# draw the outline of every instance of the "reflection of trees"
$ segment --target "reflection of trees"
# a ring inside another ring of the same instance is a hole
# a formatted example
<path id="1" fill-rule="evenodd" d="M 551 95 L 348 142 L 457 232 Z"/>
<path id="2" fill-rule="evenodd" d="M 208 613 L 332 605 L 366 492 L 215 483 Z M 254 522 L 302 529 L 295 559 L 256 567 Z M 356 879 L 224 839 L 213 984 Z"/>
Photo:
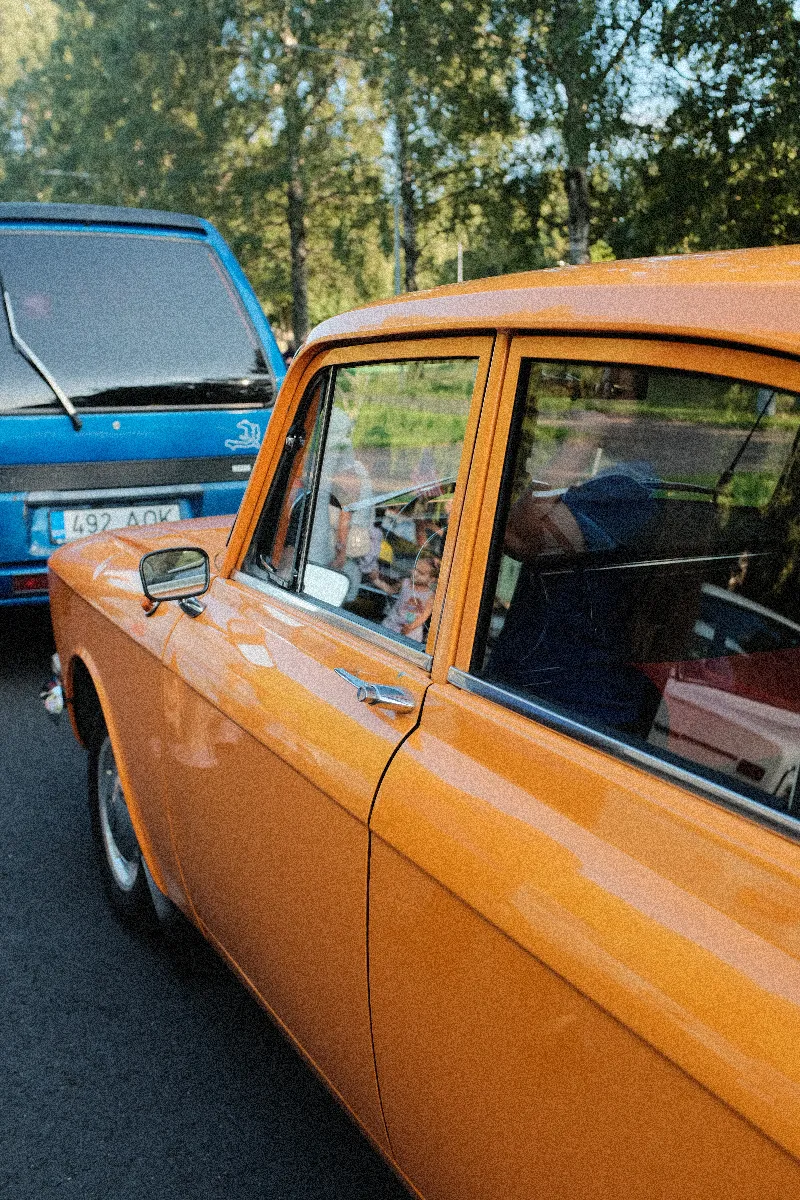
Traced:
<path id="1" fill-rule="evenodd" d="M 765 602 L 795 620 L 800 619 L 800 598 L 798 594 L 798 569 L 800 565 L 800 431 L 797 432 L 787 468 L 777 487 L 765 518 L 767 542 L 775 548 L 775 553 L 768 555 L 764 583 Z"/>

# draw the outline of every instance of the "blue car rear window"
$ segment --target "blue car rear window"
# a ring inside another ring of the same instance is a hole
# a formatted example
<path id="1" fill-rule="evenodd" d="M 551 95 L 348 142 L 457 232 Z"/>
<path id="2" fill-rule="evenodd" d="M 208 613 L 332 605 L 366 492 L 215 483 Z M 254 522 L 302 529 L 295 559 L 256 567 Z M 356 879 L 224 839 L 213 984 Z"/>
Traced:
<path id="1" fill-rule="evenodd" d="M 78 408 L 155 408 L 265 405 L 274 397 L 273 380 L 257 335 L 230 279 L 214 251 L 200 238 L 147 233 L 18 229 L 0 232 L 0 271 L 18 333 Z M 0 412 L 58 408 L 51 391 L 13 345 L 5 316 L 0 308 Z"/>

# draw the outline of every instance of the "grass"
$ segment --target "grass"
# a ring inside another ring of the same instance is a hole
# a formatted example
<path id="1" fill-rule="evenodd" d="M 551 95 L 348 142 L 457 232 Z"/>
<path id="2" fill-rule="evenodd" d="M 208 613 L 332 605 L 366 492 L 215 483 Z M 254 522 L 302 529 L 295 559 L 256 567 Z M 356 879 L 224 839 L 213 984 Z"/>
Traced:
<path id="1" fill-rule="evenodd" d="M 356 448 L 423 449 L 428 447 L 462 444 L 473 393 L 477 364 L 475 359 L 453 359 L 395 363 L 365 364 L 337 373 L 336 401 L 354 422 L 353 443 Z"/>
<path id="2" fill-rule="evenodd" d="M 355 414 L 351 413 L 354 418 L 353 444 L 357 449 L 364 448 L 383 447 L 395 449 L 414 449 L 463 443 L 466 425 L 467 413 L 440 412 L 405 407 L 398 404 L 385 404 L 368 402 L 361 405 Z"/>
<path id="3" fill-rule="evenodd" d="M 563 394 L 537 393 L 536 401 L 540 416 L 557 416 L 571 413 L 596 412 L 612 416 L 633 419 L 655 420 L 700 426 L 749 430 L 756 418 L 753 388 L 746 391 L 737 385 L 730 385 L 726 389 L 714 388 L 706 395 L 701 395 L 691 404 L 686 398 L 674 396 L 675 389 L 666 390 L 659 400 L 638 400 L 630 398 L 615 398 L 605 399 L 600 396 L 585 396 L 575 399 Z M 796 397 L 780 393 L 776 398 L 776 415 L 763 417 L 759 424 L 759 430 L 796 430 L 800 424 L 800 413 L 795 407 Z"/>
<path id="4" fill-rule="evenodd" d="M 751 428 L 755 419 L 753 413 L 738 411 L 734 408 L 716 409 L 699 406 L 677 406 L 649 404 L 645 402 L 627 401 L 604 401 L 599 399 L 582 403 L 583 409 L 620 417 L 656 420 L 681 423 L 698 426 L 717 427 L 746 430 Z M 800 422 L 800 415 L 796 413 L 779 413 L 773 417 L 763 417 L 758 430 L 783 429 L 796 430 Z"/>
<path id="5" fill-rule="evenodd" d="M 773 496 L 778 480 L 777 474 L 742 471 L 735 473 L 729 485 L 719 493 L 720 502 L 743 507 L 760 508 L 766 505 Z M 704 487 L 713 488 L 717 482 L 717 478 L 710 474 L 694 475 L 685 475 L 677 474 L 671 477 L 674 482 L 694 484 Z"/>

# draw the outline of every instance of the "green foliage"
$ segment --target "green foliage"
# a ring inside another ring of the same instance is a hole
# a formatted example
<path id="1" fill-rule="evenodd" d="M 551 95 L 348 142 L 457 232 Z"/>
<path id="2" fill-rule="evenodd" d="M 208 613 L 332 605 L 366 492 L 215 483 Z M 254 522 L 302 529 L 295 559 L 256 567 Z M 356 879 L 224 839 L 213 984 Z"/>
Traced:
<path id="1" fill-rule="evenodd" d="M 463 440 L 474 385 L 476 366 L 474 358 L 422 362 L 374 364 L 343 371 L 337 376 L 337 394 L 344 409 L 354 422 L 353 443 L 357 447 L 423 448 L 433 446 L 459 445 Z"/>
<path id="2" fill-rule="evenodd" d="M 228 10 L 216 0 L 192 0 L 166 7 L 154 0 L 62 0 L 56 36 L 45 64 L 22 79 L 9 98 L 20 114 L 20 127 L 27 153 L 8 156 L 4 198 L 52 199 L 127 204 L 209 212 L 220 186 L 228 104 L 222 102 L 229 66 L 219 52 L 219 41 Z"/>
<path id="3" fill-rule="evenodd" d="M 730 506 L 743 507 L 762 508 L 772 500 L 779 477 L 771 472 L 737 471 L 726 488 L 720 492 L 720 501 Z M 677 472 L 671 481 L 694 484 L 699 487 L 711 489 L 718 485 L 718 477 L 708 474 L 700 474 L 688 475 Z M 706 501 L 713 504 L 713 498 L 709 496 Z M 700 500 L 699 495 L 696 502 Z"/>
<path id="4" fill-rule="evenodd" d="M 284 333 L 392 291 L 393 187 L 398 167 L 405 281 L 421 287 L 456 280 L 458 243 L 462 243 L 465 278 L 552 266 L 580 254 L 593 259 L 800 240 L 800 27 L 788 0 L 547 0 L 532 6 L 527 0 L 357 0 L 347 5 L 319 0 L 0 0 L 0 197 L 132 204 L 197 212 L 217 222 L 244 264 L 270 315 Z"/>
<path id="5" fill-rule="evenodd" d="M 422 409 L 411 409 L 405 405 L 369 403 L 360 407 L 354 427 L 353 442 L 356 447 L 385 447 L 413 449 L 439 446 L 458 445 L 463 442 L 466 425 L 466 414 L 429 411 Z"/>
<path id="6" fill-rule="evenodd" d="M 607 237 L 618 256 L 800 242 L 800 94 L 796 85 L 800 68 L 800 27 L 787 0 L 687 0 L 675 7 L 664 27 L 660 45 L 661 55 L 681 62 L 681 93 L 679 101 L 649 142 L 647 154 L 620 164 L 620 187 L 610 199 Z"/>
<path id="7" fill-rule="evenodd" d="M 12 86 L 27 73 L 37 68 L 46 57 L 56 32 L 58 10 L 53 0 L 0 0 L 0 96 L 5 97 Z"/>

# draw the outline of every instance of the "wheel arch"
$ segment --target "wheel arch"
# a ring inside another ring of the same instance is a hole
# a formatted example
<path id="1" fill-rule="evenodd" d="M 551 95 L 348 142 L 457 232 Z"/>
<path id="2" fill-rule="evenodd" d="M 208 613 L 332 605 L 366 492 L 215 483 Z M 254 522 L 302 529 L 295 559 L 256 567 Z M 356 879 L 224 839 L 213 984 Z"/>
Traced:
<path id="1" fill-rule="evenodd" d="M 146 826 L 142 818 L 141 807 L 129 774 L 111 703 L 102 681 L 101 672 L 89 653 L 83 650 L 74 653 L 70 660 L 65 677 L 71 722 L 77 738 L 82 746 L 88 750 L 97 746 L 102 738 L 104 730 L 108 732 L 126 802 L 146 866 L 156 886 L 164 895 L 168 895 L 168 886 L 161 870 Z"/>
<path id="2" fill-rule="evenodd" d="M 98 741 L 105 725 L 105 714 L 92 673 L 82 657 L 75 655 L 71 661 L 69 667 L 68 692 L 70 699 L 70 715 L 74 731 L 81 745 L 88 749 Z"/>

